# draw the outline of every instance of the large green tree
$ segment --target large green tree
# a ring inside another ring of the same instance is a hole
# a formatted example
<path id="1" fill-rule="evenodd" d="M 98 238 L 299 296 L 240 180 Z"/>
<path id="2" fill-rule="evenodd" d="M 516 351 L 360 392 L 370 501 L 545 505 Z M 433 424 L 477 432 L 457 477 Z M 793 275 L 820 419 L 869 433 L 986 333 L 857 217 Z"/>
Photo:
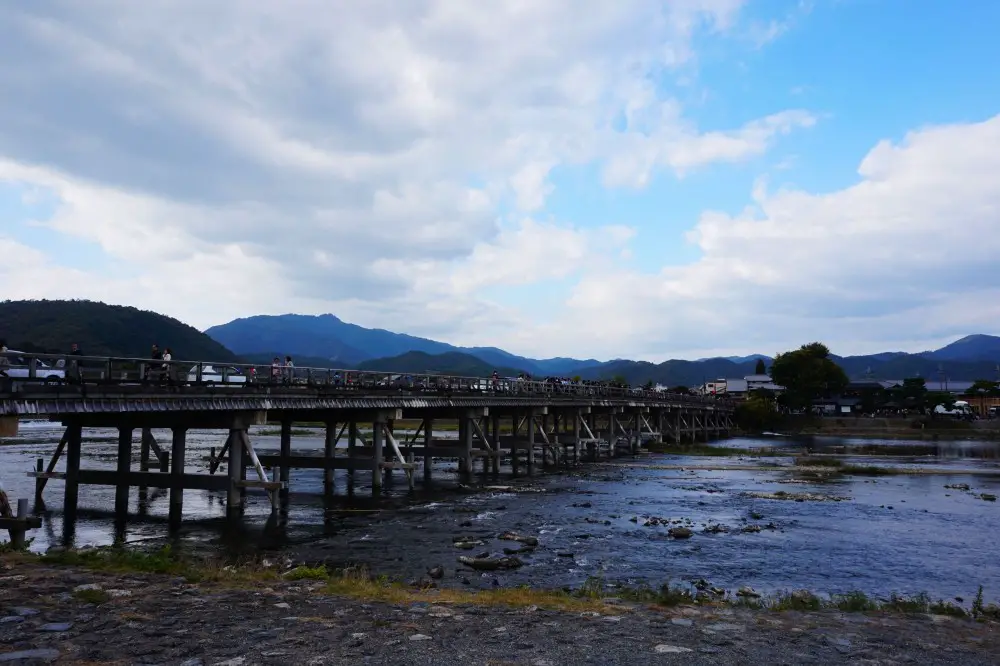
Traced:
<path id="1" fill-rule="evenodd" d="M 767 374 L 767 370 L 766 365 L 763 359 L 758 359 L 756 363 L 755 370 L 755 374 L 759 375 L 763 375 Z"/>
<path id="2" fill-rule="evenodd" d="M 773 382 L 786 388 L 781 400 L 785 405 L 793 409 L 809 409 L 814 400 L 825 397 L 831 397 L 843 391 L 849 382 L 847 375 L 830 357 L 829 349 L 821 343 L 815 342 L 803 346 L 796 350 L 778 354 L 771 365 L 771 375 Z"/>
<path id="3" fill-rule="evenodd" d="M 983 394 L 991 396 L 996 396 L 1000 395 L 1000 382 L 998 382 L 986 379 L 977 379 L 969 389 L 969 394 Z"/>
<path id="4" fill-rule="evenodd" d="M 894 393 L 900 400 L 903 405 L 909 409 L 924 410 L 926 405 L 928 392 L 925 379 L 921 377 L 913 377 L 904 379 L 902 385 L 895 389 Z"/>

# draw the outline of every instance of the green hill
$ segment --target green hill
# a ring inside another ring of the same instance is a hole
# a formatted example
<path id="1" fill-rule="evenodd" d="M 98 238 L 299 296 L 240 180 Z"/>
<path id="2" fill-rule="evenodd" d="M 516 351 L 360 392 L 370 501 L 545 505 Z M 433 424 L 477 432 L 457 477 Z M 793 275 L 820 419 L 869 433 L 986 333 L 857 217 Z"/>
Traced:
<path id="1" fill-rule="evenodd" d="M 9 348 L 38 353 L 67 353 L 73 343 L 77 343 L 86 356 L 117 356 L 143 358 L 148 357 L 152 343 L 172 350 L 174 358 L 180 360 L 235 361 L 233 353 L 200 331 L 175 319 L 156 313 L 135 308 L 82 300 L 40 300 L 36 301 L 0 301 L 0 339 L 4 340 Z"/>
<path id="2" fill-rule="evenodd" d="M 513 368 L 495 367 L 472 355 L 456 352 L 432 355 L 422 352 L 413 351 L 396 356 L 371 360 L 358 364 L 357 369 L 365 371 L 380 371 L 416 374 L 429 374 L 433 373 L 475 377 L 489 377 L 495 369 L 502 376 L 514 376 L 523 371 Z"/>

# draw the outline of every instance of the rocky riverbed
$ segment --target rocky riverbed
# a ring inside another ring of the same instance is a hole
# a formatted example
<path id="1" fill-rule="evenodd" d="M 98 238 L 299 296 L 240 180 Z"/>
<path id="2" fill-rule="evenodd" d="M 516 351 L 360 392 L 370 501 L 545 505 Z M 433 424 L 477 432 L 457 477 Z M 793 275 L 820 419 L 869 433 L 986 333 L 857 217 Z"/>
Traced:
<path id="1" fill-rule="evenodd" d="M 244 581 L 239 584 L 197 583 L 169 575 L 107 573 L 17 560 L 0 566 L 0 664 L 148 664 L 240 666 L 263 664 L 423 664 L 542 665 L 589 663 L 612 664 L 836 664 L 995 664 L 1000 648 L 997 623 L 929 615 L 775 612 L 722 607 L 651 608 L 621 601 L 591 602 L 568 610 L 436 602 L 433 592 L 385 603 L 334 596 L 318 581 Z"/>

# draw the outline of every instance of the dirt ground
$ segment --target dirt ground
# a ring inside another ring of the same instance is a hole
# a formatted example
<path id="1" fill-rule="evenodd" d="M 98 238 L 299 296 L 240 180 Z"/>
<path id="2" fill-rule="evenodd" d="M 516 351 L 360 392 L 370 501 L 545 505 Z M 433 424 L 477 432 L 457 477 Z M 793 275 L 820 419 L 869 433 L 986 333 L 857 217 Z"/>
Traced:
<path id="1" fill-rule="evenodd" d="M 142 664 L 244 666 L 263 664 L 458 664 L 542 666 L 560 664 L 951 664 L 968 666 L 1000 663 L 999 625 L 943 616 L 779 612 L 726 608 L 652 608 L 613 602 L 587 612 L 420 602 L 393 604 L 368 602 L 325 594 L 321 584 L 310 582 L 269 582 L 240 587 L 188 583 L 185 579 L 162 575 L 109 574 L 68 567 L 19 562 L 0 567 L 0 664 Z"/>

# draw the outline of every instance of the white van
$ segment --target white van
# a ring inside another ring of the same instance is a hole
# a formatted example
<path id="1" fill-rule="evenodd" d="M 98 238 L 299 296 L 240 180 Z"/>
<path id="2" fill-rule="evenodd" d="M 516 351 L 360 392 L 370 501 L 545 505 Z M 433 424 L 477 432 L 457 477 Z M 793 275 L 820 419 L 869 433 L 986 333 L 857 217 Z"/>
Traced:
<path id="1" fill-rule="evenodd" d="M 204 383 L 217 384 L 235 384 L 242 385 L 247 382 L 247 377 L 243 373 L 241 369 L 230 366 L 222 366 L 202 365 L 201 381 Z M 197 365 L 190 368 L 187 381 L 193 383 L 198 382 L 198 367 Z"/>
<path id="2" fill-rule="evenodd" d="M 954 407 L 950 410 L 946 410 L 943 405 L 940 404 L 934 407 L 934 413 L 938 415 L 946 415 L 958 417 L 970 416 L 974 414 L 974 412 L 967 401 L 958 400 L 954 402 Z"/>
<path id="3" fill-rule="evenodd" d="M 8 349 L 6 356 L 9 363 L 4 369 L 8 377 L 15 380 L 27 380 L 30 376 L 29 362 L 30 356 L 20 351 Z M 39 360 L 35 360 L 35 380 L 53 384 L 62 383 L 65 379 L 65 373 L 64 368 L 52 367 Z"/>

